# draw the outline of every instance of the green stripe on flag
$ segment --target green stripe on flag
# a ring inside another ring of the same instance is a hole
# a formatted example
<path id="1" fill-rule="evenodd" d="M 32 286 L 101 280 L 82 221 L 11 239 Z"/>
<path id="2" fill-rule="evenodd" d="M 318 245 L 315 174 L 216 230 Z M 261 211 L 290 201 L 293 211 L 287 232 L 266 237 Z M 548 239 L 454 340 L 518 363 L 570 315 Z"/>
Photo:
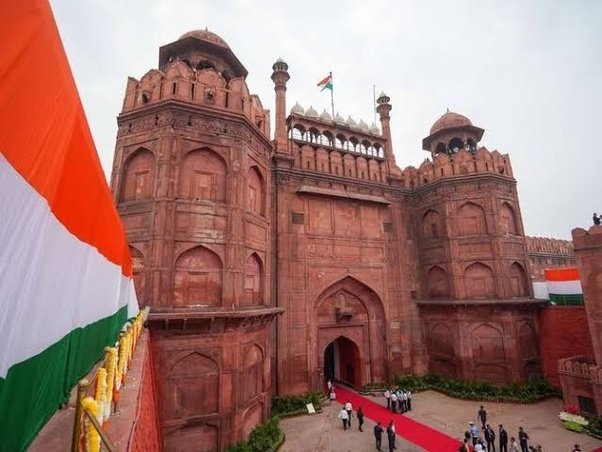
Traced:
<path id="1" fill-rule="evenodd" d="M 549 300 L 554 304 L 560 306 L 573 306 L 584 305 L 583 296 L 582 294 L 571 294 L 567 295 L 557 294 L 549 294 Z"/>
<path id="2" fill-rule="evenodd" d="M 324 91 L 326 89 L 333 90 L 333 85 L 331 81 L 330 81 L 324 85 L 323 86 L 321 90 L 322 91 Z"/>
<path id="3" fill-rule="evenodd" d="M 83 376 L 85 376 L 102 357 L 105 346 L 114 344 L 122 327 L 127 320 L 127 305 L 113 315 L 97 321 L 83 328 L 77 328 L 39 354 L 11 367 L 5 379 L 0 378 L 0 452 L 24 451 L 44 424 L 50 418 L 63 402 L 67 401 L 71 390 Z M 71 435 L 70 431 L 64 434 Z"/>

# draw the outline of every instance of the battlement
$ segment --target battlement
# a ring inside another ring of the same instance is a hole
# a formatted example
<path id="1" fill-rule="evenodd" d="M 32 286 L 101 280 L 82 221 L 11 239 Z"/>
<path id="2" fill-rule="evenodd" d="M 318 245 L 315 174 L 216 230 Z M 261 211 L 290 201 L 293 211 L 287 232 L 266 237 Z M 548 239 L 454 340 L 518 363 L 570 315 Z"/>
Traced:
<path id="1" fill-rule="evenodd" d="M 543 237 L 530 237 L 526 237 L 527 249 L 529 254 L 548 254 L 574 257 L 573 242 L 569 240 L 565 240 Z"/>
<path id="2" fill-rule="evenodd" d="M 473 152 L 463 149 L 452 155 L 443 153 L 437 154 L 432 163 L 428 158 L 417 168 L 410 166 L 406 167 L 402 172 L 402 186 L 413 189 L 426 185 L 440 179 L 475 174 L 495 174 L 513 178 L 513 174 L 509 156 L 506 154 L 503 155 L 496 150 L 492 152 L 488 151 L 484 146 Z"/>
<path id="3" fill-rule="evenodd" d="M 258 96 L 250 94 L 244 77 L 238 77 L 230 78 L 213 67 L 199 69 L 191 67 L 183 60 L 176 59 L 166 64 L 164 70 L 153 69 L 148 72 L 139 80 L 129 76 L 121 114 L 148 107 L 166 100 L 178 100 L 188 102 L 195 105 L 228 110 L 245 115 L 267 138 L 270 134 L 269 117 L 269 110 L 264 109 Z"/>
<path id="4" fill-rule="evenodd" d="M 592 226 L 587 230 L 581 228 L 577 228 L 572 230 L 572 234 L 574 246 L 575 250 L 591 248 L 602 248 L 602 226 Z"/>

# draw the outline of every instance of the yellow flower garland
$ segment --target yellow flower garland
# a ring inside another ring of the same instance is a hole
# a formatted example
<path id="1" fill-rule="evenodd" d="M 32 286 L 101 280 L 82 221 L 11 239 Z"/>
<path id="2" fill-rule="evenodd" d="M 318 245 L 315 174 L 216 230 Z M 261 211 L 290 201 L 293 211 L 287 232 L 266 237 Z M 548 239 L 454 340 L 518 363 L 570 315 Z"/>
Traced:
<path id="1" fill-rule="evenodd" d="M 86 452 L 99 452 L 101 439 L 99 434 L 90 420 L 84 415 L 84 422 L 86 437 Z M 82 408 L 87 411 L 98 419 L 99 418 L 100 410 L 98 403 L 91 397 L 86 397 L 82 402 Z"/>
<path id="2" fill-rule="evenodd" d="M 102 425 L 104 423 L 107 397 L 106 395 L 107 389 L 107 373 L 106 369 L 102 367 L 98 369 L 96 384 L 96 388 L 95 399 L 99 406 L 99 415 L 97 416 L 100 424 Z"/>
<path id="3" fill-rule="evenodd" d="M 111 411 L 113 397 L 113 393 L 115 381 L 117 365 L 117 348 L 113 347 L 107 349 L 107 381 L 106 398 L 105 421 L 110 416 L 112 409 Z"/>

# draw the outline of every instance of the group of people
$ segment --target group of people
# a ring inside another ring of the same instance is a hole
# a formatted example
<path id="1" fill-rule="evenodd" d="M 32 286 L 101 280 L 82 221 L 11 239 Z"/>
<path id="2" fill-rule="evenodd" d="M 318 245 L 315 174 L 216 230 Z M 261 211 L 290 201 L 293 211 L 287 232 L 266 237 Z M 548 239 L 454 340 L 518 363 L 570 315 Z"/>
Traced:
<path id="1" fill-rule="evenodd" d="M 468 429 L 464 435 L 464 440 L 459 449 L 460 452 L 496 452 L 496 432 L 487 421 L 487 411 L 481 405 L 477 416 L 481 424 L 481 429 L 471 421 Z M 514 436 L 509 437 L 508 433 L 502 424 L 499 424 L 498 433 L 498 438 L 499 452 L 542 452 L 541 445 L 533 446 L 528 446 L 529 436 L 524 430 L 523 427 L 519 427 L 518 435 L 518 442 Z"/>
<path id="2" fill-rule="evenodd" d="M 344 405 L 338 416 L 342 421 L 344 430 L 347 430 L 347 428 L 351 428 L 351 419 L 353 415 L 353 408 L 352 403 L 348 400 Z M 364 415 L 361 405 L 357 411 L 356 415 L 358 420 L 359 426 L 359 431 L 363 431 L 362 427 L 364 422 Z"/>
<path id="3" fill-rule="evenodd" d="M 395 444 L 396 434 L 395 425 L 392 419 L 385 430 L 380 421 L 374 428 L 374 433 L 377 450 L 381 451 L 382 437 L 383 433 L 386 432 L 389 446 L 389 451 L 391 452 L 396 448 Z M 338 418 L 342 421 L 344 430 L 351 429 L 351 420 L 353 416 L 353 404 L 348 400 L 344 405 L 342 409 L 339 413 Z M 359 426 L 359 431 L 363 432 L 364 414 L 361 406 L 357 410 L 356 415 Z"/>
<path id="4" fill-rule="evenodd" d="M 410 390 L 406 390 L 401 388 L 391 388 L 384 391 L 384 396 L 386 400 L 387 405 L 387 409 L 389 409 L 394 413 L 398 412 L 402 414 L 412 410 L 412 394 Z"/>
<path id="5" fill-rule="evenodd" d="M 598 214 L 594 212 L 593 215 L 593 224 L 596 225 L 596 226 L 601 224 L 602 220 L 602 215 L 599 216 Z"/>

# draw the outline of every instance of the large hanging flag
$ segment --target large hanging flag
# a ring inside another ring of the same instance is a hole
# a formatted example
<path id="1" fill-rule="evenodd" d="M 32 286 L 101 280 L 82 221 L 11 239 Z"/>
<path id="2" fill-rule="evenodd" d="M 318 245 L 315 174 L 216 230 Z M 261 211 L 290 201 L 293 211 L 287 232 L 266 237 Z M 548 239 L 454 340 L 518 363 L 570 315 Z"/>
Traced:
<path id="1" fill-rule="evenodd" d="M 51 10 L 47 0 L 18 0 L 5 3 L 0 17 L 0 266 L 0 451 L 23 451 L 44 423 L 68 396 L 71 389 L 102 355 L 104 347 L 114 342 L 127 318 L 135 315 L 138 309 L 133 287 L 131 261 L 123 228 L 107 185 Z"/>
<path id="2" fill-rule="evenodd" d="M 316 86 L 321 87 L 321 91 L 328 89 L 331 91 L 333 90 L 333 86 L 332 73 L 329 73 L 329 75 L 320 81 Z"/>
<path id="3" fill-rule="evenodd" d="M 555 268 L 545 269 L 545 278 L 547 286 L 549 300 L 556 305 L 583 305 L 583 299 L 581 283 L 578 269 L 575 267 L 561 267 Z"/>

